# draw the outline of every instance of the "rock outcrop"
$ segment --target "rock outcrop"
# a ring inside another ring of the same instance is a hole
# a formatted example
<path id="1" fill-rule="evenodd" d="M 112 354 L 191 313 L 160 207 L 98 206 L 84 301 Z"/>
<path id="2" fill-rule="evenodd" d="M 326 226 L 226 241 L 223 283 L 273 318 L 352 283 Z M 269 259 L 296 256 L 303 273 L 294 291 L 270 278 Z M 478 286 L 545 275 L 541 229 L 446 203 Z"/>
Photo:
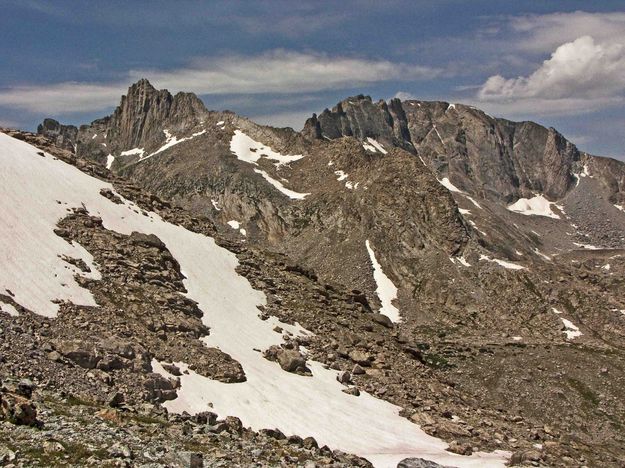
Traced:
<path id="1" fill-rule="evenodd" d="M 47 118 L 37 127 L 37 133 L 49 138 L 57 146 L 72 152 L 75 152 L 76 148 L 76 143 L 78 135 L 78 128 L 72 125 L 64 125 L 53 119 Z"/>

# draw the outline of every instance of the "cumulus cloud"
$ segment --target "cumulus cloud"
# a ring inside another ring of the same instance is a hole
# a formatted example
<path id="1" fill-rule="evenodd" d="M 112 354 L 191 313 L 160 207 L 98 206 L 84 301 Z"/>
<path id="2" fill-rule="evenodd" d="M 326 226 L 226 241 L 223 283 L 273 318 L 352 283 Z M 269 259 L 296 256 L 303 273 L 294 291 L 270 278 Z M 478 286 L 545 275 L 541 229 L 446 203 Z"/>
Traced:
<path id="1" fill-rule="evenodd" d="M 198 59 L 185 68 L 166 71 L 158 70 L 131 70 L 126 79 L 113 83 L 98 84 L 69 82 L 43 86 L 19 86 L 0 91 L 0 105 L 35 112 L 44 112 L 52 114 L 100 110 L 114 105 L 129 83 L 145 76 L 158 88 L 166 88 L 172 91 L 190 91 L 203 95 L 277 93 L 298 93 L 315 92 L 334 89 L 344 89 L 386 81 L 409 81 L 432 78 L 439 73 L 438 69 L 383 60 L 374 60 L 278 50 L 255 56 L 227 56 L 209 59 Z"/>
<path id="2" fill-rule="evenodd" d="M 511 24 L 517 32 L 525 35 L 518 41 L 518 48 L 523 50 L 540 51 L 550 44 L 555 44 L 550 57 L 530 74 L 513 78 L 507 78 L 499 74 L 488 77 L 476 94 L 477 101 L 488 105 L 490 110 L 511 114 L 561 115 L 592 111 L 609 106 L 619 105 L 625 103 L 625 14 L 606 15 L 577 12 L 570 14 L 557 14 L 538 17 L 525 17 L 514 19 Z"/>

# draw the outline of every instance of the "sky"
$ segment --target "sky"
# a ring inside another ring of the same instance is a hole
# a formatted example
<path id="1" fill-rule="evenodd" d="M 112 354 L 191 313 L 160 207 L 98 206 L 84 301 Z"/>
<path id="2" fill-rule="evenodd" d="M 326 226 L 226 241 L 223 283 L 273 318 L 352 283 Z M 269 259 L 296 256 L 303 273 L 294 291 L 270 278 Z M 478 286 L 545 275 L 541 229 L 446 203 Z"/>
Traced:
<path id="1" fill-rule="evenodd" d="M 418 0 L 268 1 L 161 1 L 0 0 L 0 126 L 32 130 L 47 116 L 65 123 L 82 124 L 111 113 L 130 84 L 145 76 L 157 88 L 198 93 L 209 109 L 234 111 L 262 123 L 301 129 L 306 118 L 351 95 L 366 94 L 375 100 L 392 98 L 434 100 L 471 104 L 495 116 L 516 120 L 532 120 L 557 129 L 585 152 L 625 159 L 625 6 L 623 0 L 581 1 Z"/>

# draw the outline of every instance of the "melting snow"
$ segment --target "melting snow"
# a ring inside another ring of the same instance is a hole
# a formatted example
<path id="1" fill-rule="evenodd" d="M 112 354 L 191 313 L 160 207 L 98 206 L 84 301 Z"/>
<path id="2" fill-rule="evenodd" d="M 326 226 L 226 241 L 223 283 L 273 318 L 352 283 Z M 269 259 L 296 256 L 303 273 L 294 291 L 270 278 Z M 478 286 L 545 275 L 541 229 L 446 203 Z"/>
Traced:
<path id="1" fill-rule="evenodd" d="M 461 193 L 463 192 L 450 182 L 449 178 L 446 177 L 440 180 L 439 179 L 439 183 L 449 190 L 449 191 L 457 193 Z"/>
<path id="2" fill-rule="evenodd" d="M 241 235 L 245 236 L 248 234 L 247 233 L 246 229 L 240 227 L 240 222 L 233 220 L 229 221 L 227 223 L 232 229 L 237 230 L 238 230 Z"/>
<path id="3" fill-rule="evenodd" d="M 469 262 L 466 260 L 464 256 L 460 256 L 462 257 L 450 257 L 450 259 L 454 264 L 457 262 L 466 267 L 470 267 L 471 266 Z"/>
<path id="4" fill-rule="evenodd" d="M 254 140 L 240 130 L 235 131 L 230 143 L 230 151 L 236 155 L 238 159 L 249 163 L 256 164 L 262 158 L 271 159 L 277 167 L 296 161 L 304 157 L 303 155 L 283 155 L 266 146 L 261 143 Z"/>
<path id="5" fill-rule="evenodd" d="M 570 321 L 566 319 L 561 317 L 561 319 L 565 327 L 565 328 L 564 332 L 569 340 L 573 339 L 582 335 L 582 333 L 576 325 L 575 325 Z"/>
<path id="6" fill-rule="evenodd" d="M 599 250 L 602 248 L 590 244 L 586 244 L 573 242 L 573 244 L 584 249 L 591 250 Z"/>
<path id="7" fill-rule="evenodd" d="M 211 202 L 216 211 L 221 211 L 221 208 L 219 206 L 217 201 L 213 199 L 211 199 Z"/>
<path id="8" fill-rule="evenodd" d="M 520 265 L 510 262 L 498 259 L 491 259 L 491 258 L 487 256 L 482 254 L 481 256 L 480 254 L 480 260 L 485 260 L 489 261 L 494 262 L 507 269 L 518 270 L 526 269 L 524 266 Z"/>
<path id="9" fill-rule="evenodd" d="M 536 248 L 534 250 L 535 253 L 544 259 L 548 261 L 551 261 L 551 257 L 541 252 Z"/>
<path id="10" fill-rule="evenodd" d="M 621 211 L 625 212 L 625 205 L 617 205 L 615 204 L 614 206 Z"/>
<path id="11" fill-rule="evenodd" d="M 106 166 L 107 169 L 111 169 L 113 163 L 115 159 L 115 158 L 112 154 L 108 154 L 110 155 L 107 155 L 107 159 Z"/>
<path id="12" fill-rule="evenodd" d="M 216 124 L 216 126 L 222 126 L 226 123 L 223 121 L 218 121 Z"/>
<path id="13" fill-rule="evenodd" d="M 475 222 L 471 220 L 468 220 L 469 224 L 485 237 L 488 237 L 487 233 L 479 229 L 479 228 Z"/>
<path id="14" fill-rule="evenodd" d="M 277 168 L 281 166 L 301 159 L 304 155 L 283 155 L 274 151 L 269 147 L 252 139 L 240 130 L 235 131 L 230 143 L 230 150 L 240 160 L 255 165 L 262 157 L 276 162 L 274 163 Z M 286 188 L 283 184 L 270 176 L 264 170 L 254 169 L 255 172 L 263 176 L 268 182 L 282 193 L 293 199 L 303 199 L 311 193 L 299 193 Z"/>
<path id="15" fill-rule="evenodd" d="M 459 212 L 463 215 L 469 215 L 471 214 L 470 210 L 459 208 Z"/>
<path id="16" fill-rule="evenodd" d="M 163 131 L 166 137 L 166 141 L 164 145 L 154 152 L 146 156 L 141 155 L 138 161 L 142 161 L 152 157 L 178 144 L 192 139 L 205 133 L 207 133 L 205 129 L 201 131 L 192 134 L 191 136 L 178 139 L 178 137 L 174 136 L 165 128 Z"/>
<path id="17" fill-rule="evenodd" d="M 0 311 L 7 313 L 10 316 L 15 317 L 19 316 L 19 313 L 13 305 L 8 303 L 4 303 L 0 302 Z"/>
<path id="18" fill-rule="evenodd" d="M 553 202 L 548 201 L 541 193 L 529 199 L 525 198 L 521 198 L 507 207 L 508 210 L 525 215 L 535 215 L 548 217 L 556 219 L 560 219 L 560 216 L 553 212 L 551 208 L 555 206 L 562 211 L 562 207 Z"/>
<path id="19" fill-rule="evenodd" d="M 475 200 L 471 197 L 465 194 L 463 195 L 474 204 L 478 209 L 482 209 L 481 205 Z"/>
<path id="20" fill-rule="evenodd" d="M 503 467 L 510 453 L 501 451 L 463 456 L 448 452 L 446 443 L 425 433 L 416 425 L 399 415 L 400 408 L 364 392 L 358 397 L 342 393 L 343 386 L 336 380 L 337 372 L 323 367 L 320 363 L 309 362 L 314 376 L 306 377 L 286 372 L 256 351 L 282 342 L 282 337 L 273 331 L 274 324 L 260 320 L 258 307 L 267 303 L 264 294 L 253 289 L 248 280 L 236 273 L 237 260 L 234 254 L 218 246 L 213 239 L 166 222 L 153 212 L 145 216 L 130 209 L 127 200 L 118 205 L 100 195 L 100 189 L 113 187 L 51 156 L 40 157 L 36 148 L 0 133 L 0 199 L 3 203 L 3 215 L 0 219 L 0 258 L 4 259 L 0 273 L 0 286 L 13 290 L 16 302 L 41 314 L 54 317 L 59 307 L 50 300 L 61 299 L 84 305 L 95 305 L 91 294 L 78 286 L 58 255 L 78 256 L 80 250 L 53 233 L 56 223 L 67 213 L 66 206 L 82 206 L 101 217 L 105 228 L 127 235 L 134 231 L 155 234 L 165 243 L 184 271 L 187 296 L 196 301 L 204 314 L 203 321 L 212 331 L 204 340 L 207 345 L 219 348 L 241 364 L 247 377 L 247 382 L 231 384 L 208 379 L 190 371 L 182 376 L 178 397 L 164 405 L 171 411 L 195 413 L 210 410 L 222 417 L 229 415 L 240 417 L 244 425 L 254 429 L 277 428 L 287 434 L 315 437 L 319 444 L 364 456 L 378 466 L 394 466 L 405 457 L 420 457 L 445 465 L 464 467 Z M 163 369 L 155 362 L 154 370 L 163 373 Z"/>
<path id="21" fill-rule="evenodd" d="M 254 169 L 254 171 L 264 177 L 268 182 L 282 193 L 292 199 L 303 199 L 311 193 L 299 193 L 286 188 L 283 184 L 270 176 L 264 171 L 258 169 Z"/>
<path id="22" fill-rule="evenodd" d="M 92 140 L 96 138 L 98 134 L 97 133 L 92 136 Z"/>
<path id="23" fill-rule="evenodd" d="M 348 176 L 348 174 L 341 170 L 338 170 L 334 173 L 338 176 L 337 180 L 340 181 L 341 181 L 347 178 Z"/>
<path id="24" fill-rule="evenodd" d="M 386 276 L 376 258 L 374 252 L 371 247 L 369 240 L 366 240 L 366 246 L 374 271 L 374 277 L 377 287 L 376 292 L 381 302 L 382 306 L 379 312 L 386 315 L 394 322 L 398 322 L 401 320 L 398 309 L 393 305 L 392 301 L 397 298 L 397 289 L 390 279 Z"/>
<path id="25" fill-rule="evenodd" d="M 140 159 L 143 157 L 144 153 L 144 148 L 132 148 L 134 149 L 127 150 L 120 153 L 120 156 L 139 155 Z"/>
<path id="26" fill-rule="evenodd" d="M 383 154 L 387 154 L 387 150 L 385 150 L 381 144 L 376 140 L 370 137 L 367 137 L 367 142 L 363 142 L 363 144 L 362 144 L 365 149 L 369 151 L 374 152 L 378 151 Z"/>
<path id="27" fill-rule="evenodd" d="M 445 177 L 440 180 L 437 179 L 439 183 L 449 190 L 449 192 L 462 194 L 465 197 L 478 209 L 482 209 L 481 205 L 478 202 L 463 191 L 458 188 L 450 181 L 448 177 Z M 421 159 L 422 163 L 424 161 Z"/>

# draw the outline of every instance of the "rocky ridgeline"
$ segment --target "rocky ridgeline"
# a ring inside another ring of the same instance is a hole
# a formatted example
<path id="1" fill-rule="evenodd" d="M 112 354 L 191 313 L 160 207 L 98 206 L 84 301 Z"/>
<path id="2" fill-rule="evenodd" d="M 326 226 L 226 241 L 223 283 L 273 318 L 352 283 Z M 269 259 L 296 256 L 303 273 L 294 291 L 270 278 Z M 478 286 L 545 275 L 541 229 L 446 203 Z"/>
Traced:
<path id="1" fill-rule="evenodd" d="M 409 101 L 391 100 L 372 103 L 371 97 L 360 95 L 343 100 L 331 110 L 326 109 L 319 116 L 315 115 L 306 122 L 303 133 L 318 138 L 336 139 L 350 135 L 364 142 L 367 137 L 417 153 L 435 173 L 462 182 L 458 187 L 486 198 L 494 198 L 510 202 L 522 197 L 531 197 L 533 192 L 541 192 L 554 199 L 562 198 L 575 183 L 571 172 L 579 168 L 580 154 L 576 147 L 556 131 L 531 122 L 514 122 L 503 119 L 496 119 L 474 108 L 464 105 L 451 105 L 445 102 Z"/>

